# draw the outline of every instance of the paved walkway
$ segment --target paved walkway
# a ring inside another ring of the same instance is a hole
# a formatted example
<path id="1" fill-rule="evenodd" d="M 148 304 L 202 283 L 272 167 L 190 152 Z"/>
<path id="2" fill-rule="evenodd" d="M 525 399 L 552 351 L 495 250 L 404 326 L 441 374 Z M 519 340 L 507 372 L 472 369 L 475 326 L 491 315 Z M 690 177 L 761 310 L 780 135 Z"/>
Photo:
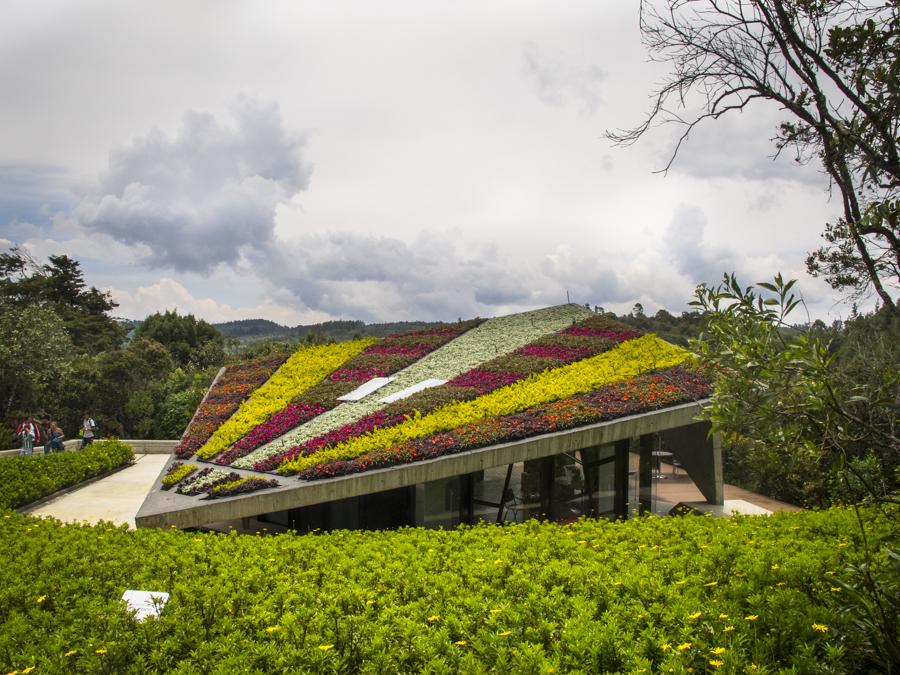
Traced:
<path id="1" fill-rule="evenodd" d="M 120 524 L 126 524 L 131 528 L 135 528 L 135 516 L 157 477 L 171 455 L 165 454 L 137 454 L 133 465 L 107 477 L 81 488 L 76 488 L 28 512 L 37 516 L 50 516 L 66 522 L 82 522 L 96 523 L 102 520 Z"/>

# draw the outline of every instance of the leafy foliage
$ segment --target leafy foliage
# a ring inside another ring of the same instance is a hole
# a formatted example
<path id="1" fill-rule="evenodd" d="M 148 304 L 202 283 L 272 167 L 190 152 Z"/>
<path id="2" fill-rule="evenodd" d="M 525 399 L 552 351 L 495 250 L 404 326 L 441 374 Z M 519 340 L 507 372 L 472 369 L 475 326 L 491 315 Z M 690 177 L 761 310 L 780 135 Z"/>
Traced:
<path id="1" fill-rule="evenodd" d="M 583 521 L 567 526 L 533 522 L 507 527 L 484 526 L 447 531 L 334 532 L 316 536 L 255 537 L 70 525 L 7 513 L 0 516 L 0 667 L 5 672 L 35 667 L 35 672 L 389 672 L 641 672 L 740 672 L 867 673 L 883 671 L 868 643 L 869 636 L 840 611 L 839 601 L 861 558 L 853 513 L 839 509 L 759 518 L 651 518 L 625 522 Z M 120 599 L 127 588 L 171 593 L 160 615 L 137 624 Z M 866 512 L 872 543 L 879 544 L 891 536 L 887 516 Z"/>
<path id="2" fill-rule="evenodd" d="M 19 508 L 64 488 L 77 484 L 87 479 L 107 472 L 132 461 L 134 453 L 130 447 L 114 439 L 95 441 L 84 450 L 70 452 L 7 458 L 0 461 L 0 508 Z"/>
<path id="3" fill-rule="evenodd" d="M 145 318 L 135 330 L 134 339 L 147 339 L 155 341 L 166 347 L 176 366 L 184 368 L 190 366 L 202 369 L 221 363 L 224 359 L 224 338 L 218 330 L 204 320 L 198 320 L 192 315 L 181 316 L 175 311 L 167 311 L 162 314 L 156 313 Z"/>
<path id="4" fill-rule="evenodd" d="M 846 332 L 842 345 L 836 345 L 827 333 L 816 329 L 798 330 L 787 325 L 787 317 L 800 301 L 791 293 L 794 283 L 777 276 L 773 282 L 743 288 L 731 274 L 717 288 L 699 287 L 694 305 L 707 312 L 704 331 L 694 348 L 715 377 L 715 392 L 707 413 L 716 427 L 732 436 L 734 447 L 750 452 L 751 461 L 760 461 L 759 474 L 781 482 L 773 493 L 789 501 L 824 505 L 831 499 L 834 471 L 853 468 L 852 461 L 873 453 L 880 464 L 884 498 L 897 488 L 897 468 L 900 464 L 900 443 L 897 428 L 900 382 L 898 345 L 870 326 Z M 886 314 L 888 322 L 896 320 Z"/>

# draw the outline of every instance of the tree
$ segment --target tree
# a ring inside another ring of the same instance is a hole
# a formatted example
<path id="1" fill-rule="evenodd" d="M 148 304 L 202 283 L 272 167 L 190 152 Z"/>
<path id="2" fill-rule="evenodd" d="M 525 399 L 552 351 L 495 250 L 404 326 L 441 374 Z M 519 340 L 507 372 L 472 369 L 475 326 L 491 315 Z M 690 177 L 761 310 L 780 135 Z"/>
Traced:
<path id="1" fill-rule="evenodd" d="M 658 3 L 642 0 L 639 26 L 652 60 L 669 64 L 673 71 L 655 93 L 648 119 L 635 128 L 605 134 L 622 145 L 635 142 L 655 123 L 673 122 L 684 127 L 665 171 L 673 164 L 681 145 L 697 125 L 763 101 L 779 107 L 786 116 L 774 135 L 777 154 L 790 147 L 802 163 L 817 157 L 841 199 L 843 215 L 836 223 L 827 224 L 823 236 L 827 244 L 808 255 L 808 272 L 823 276 L 834 287 L 858 297 L 873 289 L 890 312 L 899 311 L 889 289 L 900 281 L 900 153 L 898 149 L 900 122 L 900 1 L 888 0 L 881 4 L 852 0 L 662 0 Z"/>
<path id="2" fill-rule="evenodd" d="M 0 298 L 0 399 L 4 422 L 11 422 L 14 415 L 39 412 L 36 408 L 45 409 L 45 394 L 58 387 L 70 369 L 71 342 L 58 317 L 52 309 L 46 306 L 20 307 Z"/>
<path id="3" fill-rule="evenodd" d="M 868 546 L 864 521 L 856 504 L 862 497 L 884 508 L 899 505 L 900 430 L 897 426 L 900 383 L 897 341 L 882 341 L 884 334 L 897 331 L 898 318 L 888 312 L 893 329 L 858 329 L 846 338 L 853 348 L 847 355 L 819 329 L 799 330 L 788 323 L 788 315 L 800 304 L 791 292 L 794 283 L 777 276 L 773 282 L 743 288 L 731 274 L 717 287 L 698 286 L 693 304 L 704 312 L 704 331 L 693 344 L 701 363 L 715 378 L 715 391 L 706 410 L 714 430 L 739 436 L 772 451 L 774 473 L 783 471 L 776 462 L 792 467 L 805 465 L 821 476 L 836 475 L 857 511 L 866 563 L 853 571 L 858 588 L 848 584 L 846 611 L 853 616 L 853 626 L 867 635 L 880 659 L 880 672 L 900 672 L 900 552 L 888 548 L 875 554 Z M 819 495 L 820 503 L 827 502 L 828 495 Z"/>
<path id="4" fill-rule="evenodd" d="M 136 329 L 134 335 L 135 339 L 144 338 L 154 340 L 165 346 L 169 351 L 177 367 L 193 366 L 202 369 L 224 361 L 224 337 L 215 327 L 203 320 L 198 320 L 191 314 L 181 316 L 175 311 L 167 311 L 162 314 L 156 313 L 147 317 Z"/>
<path id="5" fill-rule="evenodd" d="M 0 255 L 0 296 L 16 306 L 23 308 L 44 305 L 52 307 L 76 348 L 91 354 L 116 347 L 121 343 L 123 332 L 115 321 L 107 313 L 117 306 L 109 294 L 94 287 L 87 288 L 79 263 L 65 255 L 49 256 L 47 263 L 41 264 L 25 251 L 15 247 Z"/>

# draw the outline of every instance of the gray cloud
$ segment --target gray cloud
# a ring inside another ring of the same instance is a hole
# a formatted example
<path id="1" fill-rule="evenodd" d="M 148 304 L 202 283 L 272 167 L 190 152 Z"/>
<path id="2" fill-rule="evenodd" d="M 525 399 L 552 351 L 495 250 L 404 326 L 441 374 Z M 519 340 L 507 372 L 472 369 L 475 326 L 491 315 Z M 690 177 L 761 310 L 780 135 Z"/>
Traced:
<path id="1" fill-rule="evenodd" d="M 49 224 L 53 215 L 69 207 L 74 200 L 70 187 L 71 176 L 61 167 L 36 164 L 9 164 L 0 164 L 0 227 L 6 228 L 27 225 L 41 227 Z"/>
<path id="2" fill-rule="evenodd" d="M 828 182 L 819 171 L 815 162 L 809 165 L 798 164 L 790 150 L 786 150 L 775 159 L 776 148 L 771 140 L 776 133 L 779 118 L 760 105 L 752 113 L 727 115 L 717 120 L 707 120 L 696 127 L 681 148 L 672 167 L 673 171 L 704 179 L 726 178 L 755 181 L 785 181 L 803 185 L 813 189 L 824 189 Z M 682 131 L 673 126 L 664 150 L 659 156 L 662 163 L 668 161 Z M 760 203 L 756 206 L 765 208 L 766 204 Z"/>
<path id="3" fill-rule="evenodd" d="M 335 316 L 355 317 L 367 320 L 392 319 L 451 319 L 539 305 L 552 294 L 552 282 L 505 258 L 492 246 L 472 247 L 460 252 L 451 234 L 425 232 L 409 242 L 390 237 L 349 233 L 327 233 L 307 235 L 292 243 L 281 242 L 266 254 L 267 280 L 277 288 L 288 289 L 303 306 Z"/>
<path id="4" fill-rule="evenodd" d="M 577 59 L 560 50 L 543 49 L 532 43 L 527 43 L 524 49 L 525 70 L 533 83 L 537 97 L 547 105 L 562 106 L 571 101 L 577 102 L 584 113 L 593 113 L 603 100 L 601 93 L 601 85 L 606 78 L 606 73 L 597 65 L 579 63 Z"/>
<path id="5" fill-rule="evenodd" d="M 110 153 L 109 166 L 95 190 L 81 201 L 72 214 L 77 223 L 90 231 L 103 233 L 145 252 L 144 262 L 150 266 L 208 273 L 221 263 L 236 264 L 247 250 L 266 248 L 274 239 L 276 208 L 307 187 L 311 170 L 301 157 L 303 138 L 285 132 L 278 106 L 241 95 L 230 109 L 231 123 L 222 123 L 209 113 L 187 112 L 180 129 L 171 137 L 157 129 Z"/>

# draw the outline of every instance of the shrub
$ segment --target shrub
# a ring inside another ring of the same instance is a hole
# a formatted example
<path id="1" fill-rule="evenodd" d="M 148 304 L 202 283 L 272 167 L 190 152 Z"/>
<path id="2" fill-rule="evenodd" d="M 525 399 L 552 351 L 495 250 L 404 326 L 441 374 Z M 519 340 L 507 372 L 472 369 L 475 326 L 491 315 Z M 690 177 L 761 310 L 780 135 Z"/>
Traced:
<path id="1" fill-rule="evenodd" d="M 84 450 L 46 455 L 34 455 L 0 460 L 0 508 L 16 508 L 29 504 L 57 491 L 109 471 L 132 461 L 133 453 L 131 447 L 115 439 L 107 439 L 94 442 Z"/>
<path id="2" fill-rule="evenodd" d="M 759 518 L 649 518 L 617 523 L 585 520 L 566 526 L 531 521 L 510 527 L 480 526 L 447 531 L 415 529 L 261 537 L 71 525 L 8 513 L 0 515 L 0 671 L 69 672 L 489 672 L 676 672 L 882 673 L 863 630 L 838 607 L 849 569 L 863 561 L 853 512 L 836 509 Z M 126 588 L 170 592 L 171 596 L 159 617 L 136 624 L 120 599 Z M 863 512 L 872 546 L 881 547 L 896 534 L 888 517 L 872 510 Z M 873 566 L 882 567 L 886 561 L 875 555 Z"/>

